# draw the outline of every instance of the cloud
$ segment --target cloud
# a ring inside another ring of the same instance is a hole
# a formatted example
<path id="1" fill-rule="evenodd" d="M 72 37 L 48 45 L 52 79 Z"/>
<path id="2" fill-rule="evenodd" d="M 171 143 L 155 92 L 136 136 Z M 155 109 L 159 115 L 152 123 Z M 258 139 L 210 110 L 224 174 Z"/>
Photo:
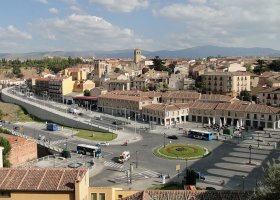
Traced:
<path id="1" fill-rule="evenodd" d="M 29 33 L 22 31 L 19 30 L 12 25 L 10 25 L 6 28 L 4 28 L 0 27 L 0 39 L 15 39 L 13 40 L 20 39 L 30 40 L 32 39 L 32 35 L 29 34 Z"/>
<path id="2" fill-rule="evenodd" d="M 44 4 L 48 4 L 48 0 L 36 0 L 39 2 Z"/>
<path id="3" fill-rule="evenodd" d="M 66 49 L 75 49 L 79 47 L 83 49 L 89 49 L 110 50 L 114 49 L 135 48 L 135 46 L 146 47 L 150 45 L 152 41 L 140 37 L 135 34 L 134 31 L 128 28 L 121 28 L 110 23 L 102 18 L 95 16 L 73 14 L 62 19 L 60 18 L 56 18 L 44 20 L 42 19 L 39 23 L 35 25 L 34 30 L 42 30 L 37 32 L 46 39 L 55 40 L 64 44 Z"/>
<path id="4" fill-rule="evenodd" d="M 280 20 L 279 15 L 280 5 L 280 1 L 276 0 L 195 0 L 191 0 L 186 3 L 174 3 L 161 8 L 160 10 L 153 11 L 155 16 L 164 17 L 175 21 L 183 26 L 185 31 L 175 36 L 169 36 L 171 37 L 179 38 L 175 42 L 188 45 L 191 44 L 195 45 L 214 44 L 218 44 L 228 46 L 270 46 L 276 43 L 279 47 L 279 42 L 277 42 L 276 38 L 280 38 Z"/>
<path id="5" fill-rule="evenodd" d="M 88 0 L 92 3 L 95 3 L 103 5 L 110 11 L 115 12 L 130 12 L 136 9 L 140 8 L 144 8 L 148 7 L 149 2 L 147 1 L 149 0 Z"/>
<path id="6" fill-rule="evenodd" d="M 69 7 L 69 9 L 75 12 L 82 12 L 82 9 L 80 7 L 73 5 Z"/>
<path id="7" fill-rule="evenodd" d="M 54 8 L 50 8 L 49 11 L 51 13 L 56 14 L 60 11 L 58 9 Z"/>

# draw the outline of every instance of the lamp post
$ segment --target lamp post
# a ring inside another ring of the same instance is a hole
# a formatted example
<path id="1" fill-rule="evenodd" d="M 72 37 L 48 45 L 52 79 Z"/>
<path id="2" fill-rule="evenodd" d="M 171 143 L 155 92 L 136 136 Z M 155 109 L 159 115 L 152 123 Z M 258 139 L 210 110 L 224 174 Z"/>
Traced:
<path id="1" fill-rule="evenodd" d="M 258 148 L 259 146 L 259 131 L 257 132 L 258 134 Z"/>
<path id="2" fill-rule="evenodd" d="M 243 174 L 242 179 L 242 190 L 244 193 L 245 189 L 245 176 Z"/>
<path id="3" fill-rule="evenodd" d="M 249 164 L 251 164 L 251 154 L 252 146 L 250 144 L 249 149 Z"/>
<path id="4" fill-rule="evenodd" d="M 164 149 L 166 145 L 165 141 L 166 133 L 163 134 L 164 138 Z"/>
<path id="5" fill-rule="evenodd" d="M 138 151 L 136 151 L 136 168 L 138 168 Z"/>

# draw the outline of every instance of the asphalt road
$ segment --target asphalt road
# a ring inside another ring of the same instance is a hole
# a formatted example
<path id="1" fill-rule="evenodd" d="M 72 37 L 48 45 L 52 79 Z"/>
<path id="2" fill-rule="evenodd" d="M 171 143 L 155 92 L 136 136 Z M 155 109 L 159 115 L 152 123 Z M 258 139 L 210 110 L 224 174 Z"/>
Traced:
<path id="1" fill-rule="evenodd" d="M 267 146 L 267 141 L 272 143 L 276 142 L 279 143 L 280 138 L 277 132 L 271 139 L 262 134 L 260 137 L 264 140 L 258 148 L 254 140 L 249 140 L 239 141 L 235 139 L 223 141 L 204 141 L 186 138 L 183 134 L 179 133 L 178 129 L 164 129 L 160 128 L 150 133 L 144 130 L 140 130 L 143 140 L 133 143 L 128 143 L 128 146 L 116 145 L 106 146 L 102 147 L 104 158 L 96 160 L 98 171 L 90 180 L 92 186 L 115 186 L 115 183 L 111 182 L 112 178 L 123 176 L 124 172 L 118 170 L 117 165 L 113 165 L 116 159 L 123 151 L 127 150 L 131 152 L 131 158 L 129 162 L 136 166 L 136 150 L 138 167 L 145 171 L 148 170 L 159 173 L 175 175 L 178 173 L 175 170 L 176 165 L 180 164 L 182 172 L 186 165 L 199 171 L 205 175 L 207 180 L 219 183 L 220 180 L 225 180 L 225 188 L 232 189 L 241 189 L 240 186 L 245 181 L 245 189 L 251 189 L 255 188 L 258 182 L 263 179 L 263 173 L 261 168 L 271 161 L 279 156 L 279 151 Z M 154 156 L 152 150 L 156 147 L 164 144 L 163 130 L 168 135 L 174 134 L 178 135 L 178 140 L 165 139 L 166 143 L 172 142 L 197 144 L 205 147 L 212 151 L 211 155 L 203 159 L 190 161 L 172 160 L 167 160 Z M 55 145 L 63 148 L 66 144 L 66 136 L 59 135 L 54 132 L 50 133 L 42 129 L 36 129 L 36 127 L 24 127 L 23 133 L 36 138 L 40 135 L 44 135 L 52 142 L 57 142 Z M 92 142 L 81 141 L 74 138 L 68 137 L 67 144 L 72 150 L 76 150 L 76 145 L 80 143 L 92 144 Z M 111 117 L 112 120 L 108 119 L 102 121 L 93 119 L 93 123 L 99 124 L 114 129 L 115 126 L 111 122 L 119 118 Z M 129 139 L 133 140 L 135 129 L 134 120 L 131 125 L 126 125 L 124 131 L 130 134 Z M 90 119 L 101 113 L 84 112 L 84 117 Z M 112 164 L 112 168 L 104 165 L 105 161 Z M 250 154 L 248 147 L 251 143 L 253 147 Z M 252 164 L 247 164 L 251 156 Z M 144 124 L 137 123 L 137 128 Z M 253 131 L 247 134 L 249 135 L 255 134 Z M 65 108 L 60 108 L 60 110 L 65 112 Z M 11 128 L 15 125 L 7 125 Z M 198 124 L 188 123 L 196 126 Z M 71 129 L 68 134 L 71 135 Z"/>

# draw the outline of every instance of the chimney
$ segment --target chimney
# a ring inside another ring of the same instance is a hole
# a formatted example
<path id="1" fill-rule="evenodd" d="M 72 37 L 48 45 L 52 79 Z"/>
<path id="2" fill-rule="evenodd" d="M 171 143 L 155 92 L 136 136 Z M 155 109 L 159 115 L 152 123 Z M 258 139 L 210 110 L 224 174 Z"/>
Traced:
<path id="1" fill-rule="evenodd" d="M 0 168 L 3 168 L 3 153 L 4 147 L 1 147 L 0 145 Z"/>

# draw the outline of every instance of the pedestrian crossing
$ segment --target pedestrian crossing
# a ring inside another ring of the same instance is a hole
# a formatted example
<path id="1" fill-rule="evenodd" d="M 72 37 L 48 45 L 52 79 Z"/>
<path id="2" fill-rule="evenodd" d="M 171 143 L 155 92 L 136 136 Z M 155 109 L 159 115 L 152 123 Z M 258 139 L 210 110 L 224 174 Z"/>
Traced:
<path id="1" fill-rule="evenodd" d="M 132 176 L 131 177 L 132 182 L 134 181 L 146 179 L 151 178 L 157 178 L 159 177 L 161 173 L 150 170 L 147 170 L 139 172 L 136 173 L 132 172 Z M 110 181 L 118 184 L 125 183 L 129 182 L 130 180 L 130 178 L 128 174 L 126 174 L 109 180 Z"/>
<path id="2" fill-rule="evenodd" d="M 125 166 L 122 164 L 113 162 L 105 161 L 104 162 L 104 166 L 113 168 L 117 168 L 121 169 Z"/>
<path id="3" fill-rule="evenodd" d="M 62 139 L 60 140 L 50 141 L 50 145 L 56 145 L 65 143 L 70 141 L 73 139 Z"/>

